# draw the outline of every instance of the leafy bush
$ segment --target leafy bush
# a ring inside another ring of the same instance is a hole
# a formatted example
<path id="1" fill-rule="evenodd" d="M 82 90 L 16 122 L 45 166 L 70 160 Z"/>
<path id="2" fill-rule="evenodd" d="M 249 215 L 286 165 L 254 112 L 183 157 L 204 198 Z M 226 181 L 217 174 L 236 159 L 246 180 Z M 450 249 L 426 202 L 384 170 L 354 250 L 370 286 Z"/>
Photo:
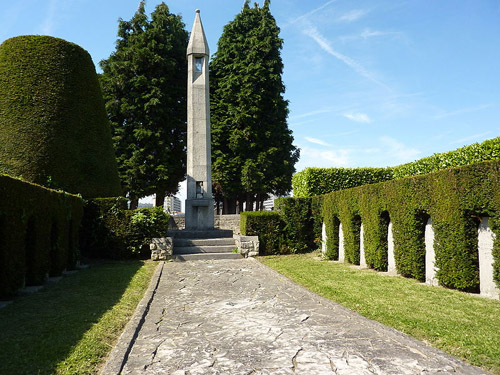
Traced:
<path id="1" fill-rule="evenodd" d="M 282 247 L 283 225 L 279 213 L 271 211 L 256 211 L 254 212 L 242 212 L 240 215 L 240 230 L 243 235 L 256 235 L 259 237 L 260 255 L 264 255 L 279 254 L 286 249 Z"/>
<path id="2" fill-rule="evenodd" d="M 48 275 L 53 276 L 58 276 L 66 269 L 74 268 L 80 257 L 78 246 L 78 233 L 83 211 L 83 203 L 80 197 L 62 192 L 48 189 L 4 175 L 0 175 L 0 194 L 2 198 L 0 202 L 0 297 L 10 296 L 25 285 L 37 285 L 42 283 Z"/>
<path id="3" fill-rule="evenodd" d="M 125 259 L 136 257 L 147 257 L 149 253 L 149 244 L 154 237 L 165 237 L 167 233 L 169 216 L 162 208 L 145 208 L 134 210 L 127 210 L 127 200 L 121 197 L 116 198 L 101 198 L 86 201 L 82 228 L 81 243 L 82 253 L 86 256 L 96 258 Z"/>
<path id="4" fill-rule="evenodd" d="M 21 177 L 25 180 L 49 187 L 82 194 L 86 198 L 120 196 L 120 185 L 108 121 L 96 72 L 89 54 L 79 46 L 60 39 L 47 36 L 22 36 L 9 39 L 0 45 L 0 145 L 0 173 Z"/>
<path id="5" fill-rule="evenodd" d="M 280 198 L 275 200 L 275 208 L 280 217 L 282 224 L 282 246 L 286 248 L 286 253 L 293 253 L 304 252 L 312 250 L 315 246 L 316 239 L 314 229 L 314 223 L 311 208 L 311 199 L 307 198 L 294 199 L 292 198 Z"/>

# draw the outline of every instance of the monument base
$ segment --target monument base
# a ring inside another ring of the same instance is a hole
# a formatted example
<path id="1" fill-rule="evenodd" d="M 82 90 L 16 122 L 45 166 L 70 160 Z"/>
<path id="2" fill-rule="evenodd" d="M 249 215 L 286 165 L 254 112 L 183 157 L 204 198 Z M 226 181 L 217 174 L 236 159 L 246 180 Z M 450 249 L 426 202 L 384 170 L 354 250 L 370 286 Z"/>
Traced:
<path id="1" fill-rule="evenodd" d="M 186 199 L 185 204 L 185 228 L 188 230 L 214 230 L 214 201 L 211 197 L 207 199 Z"/>

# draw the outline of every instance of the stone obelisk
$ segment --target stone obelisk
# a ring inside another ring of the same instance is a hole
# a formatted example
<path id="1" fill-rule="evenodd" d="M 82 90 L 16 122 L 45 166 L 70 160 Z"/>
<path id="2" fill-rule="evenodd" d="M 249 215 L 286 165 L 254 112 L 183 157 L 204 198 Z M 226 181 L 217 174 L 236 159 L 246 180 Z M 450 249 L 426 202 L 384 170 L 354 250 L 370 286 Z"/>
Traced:
<path id="1" fill-rule="evenodd" d="M 209 50 L 208 45 L 200 17 L 200 11 L 196 9 L 196 14 L 187 50 L 188 72 L 187 125 L 187 198 L 185 204 L 185 211 L 186 230 L 212 230 L 214 226 L 214 203 L 212 195 L 211 168 L 210 106 L 209 97 L 209 74 L 208 70 Z"/>

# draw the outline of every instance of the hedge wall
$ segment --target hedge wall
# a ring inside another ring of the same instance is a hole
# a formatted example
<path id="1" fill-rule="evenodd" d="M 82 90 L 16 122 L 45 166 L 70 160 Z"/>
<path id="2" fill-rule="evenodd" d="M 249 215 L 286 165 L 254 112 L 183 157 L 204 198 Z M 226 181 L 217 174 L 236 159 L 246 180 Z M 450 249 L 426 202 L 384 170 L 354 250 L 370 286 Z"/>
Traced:
<path id="1" fill-rule="evenodd" d="M 306 169 L 293 175 L 292 179 L 293 193 L 295 197 L 310 197 L 327 193 L 332 191 L 336 191 L 363 185 L 385 181 L 389 180 L 393 178 L 392 171 L 390 168 L 306 168 Z"/>
<path id="2" fill-rule="evenodd" d="M 7 297 L 13 295 L 17 290 L 25 285 L 34 285 L 41 284 L 48 275 L 53 276 L 61 275 L 63 270 L 73 268 L 79 259 L 78 240 L 79 229 L 83 211 L 83 200 L 77 196 L 44 188 L 34 184 L 24 182 L 5 175 L 0 175 L 0 234 L 0 297 Z"/>
<path id="3" fill-rule="evenodd" d="M 500 206 L 500 161 L 496 160 L 453 169 L 445 170 L 425 175 L 395 180 L 344 190 L 313 198 L 313 204 L 321 204 L 321 216 L 326 224 L 327 244 L 327 256 L 332 259 L 338 259 L 338 229 L 341 222 L 344 236 L 344 248 L 346 261 L 359 265 L 359 225 L 363 222 L 365 259 L 369 267 L 383 271 L 387 269 L 387 230 L 389 219 L 393 224 L 394 250 L 397 269 L 401 275 L 425 281 L 425 255 L 424 230 L 428 217 L 432 218 L 435 238 L 436 267 L 439 269 L 436 276 L 442 286 L 468 291 L 478 291 L 479 285 L 478 253 L 477 248 L 477 231 L 480 217 L 489 216 L 493 231 L 497 234 L 494 246 L 494 258 L 495 280 L 500 286 L 500 222 L 499 218 Z"/>
<path id="4" fill-rule="evenodd" d="M 283 225 L 279 213 L 271 211 L 256 211 L 254 212 L 248 211 L 240 213 L 240 231 L 242 235 L 258 235 L 259 239 L 259 251 L 260 255 L 267 255 L 284 253 L 282 245 L 283 239 Z"/>
<path id="5" fill-rule="evenodd" d="M 120 196 L 120 185 L 108 121 L 95 68 L 89 54 L 78 45 L 48 36 L 21 36 L 9 39 L 0 45 L 0 145 L 0 172 L 48 187 L 81 194 L 86 198 Z"/>
<path id="6" fill-rule="evenodd" d="M 449 152 L 438 154 L 409 163 L 394 167 L 382 168 L 308 168 L 295 174 L 292 179 L 293 192 L 295 197 L 310 197 L 359 186 L 401 178 L 425 174 L 441 170 L 463 166 L 490 160 L 496 160 L 500 158 L 500 136 L 493 139 L 463 147 Z"/>
<path id="7" fill-rule="evenodd" d="M 127 199 L 120 197 L 115 198 L 104 198 L 85 200 L 83 223 L 80 238 L 80 245 L 83 256 L 94 258 L 123 259 L 151 256 L 149 246 L 151 238 L 167 236 L 169 216 L 161 207 L 132 210 L 127 210 Z"/>

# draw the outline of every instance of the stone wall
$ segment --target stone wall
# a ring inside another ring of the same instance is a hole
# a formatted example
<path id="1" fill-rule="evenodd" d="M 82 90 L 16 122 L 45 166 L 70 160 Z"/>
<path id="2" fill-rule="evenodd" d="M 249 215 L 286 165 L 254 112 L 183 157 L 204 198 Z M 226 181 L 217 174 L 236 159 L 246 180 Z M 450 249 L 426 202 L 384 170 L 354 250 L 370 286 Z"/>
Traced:
<path id="1" fill-rule="evenodd" d="M 215 229 L 225 229 L 232 230 L 234 234 L 240 234 L 240 214 L 235 214 L 233 215 L 215 215 L 215 221 L 214 225 Z M 185 229 L 185 215 L 176 215 L 174 216 L 170 216 L 169 225 L 169 229 Z"/>

